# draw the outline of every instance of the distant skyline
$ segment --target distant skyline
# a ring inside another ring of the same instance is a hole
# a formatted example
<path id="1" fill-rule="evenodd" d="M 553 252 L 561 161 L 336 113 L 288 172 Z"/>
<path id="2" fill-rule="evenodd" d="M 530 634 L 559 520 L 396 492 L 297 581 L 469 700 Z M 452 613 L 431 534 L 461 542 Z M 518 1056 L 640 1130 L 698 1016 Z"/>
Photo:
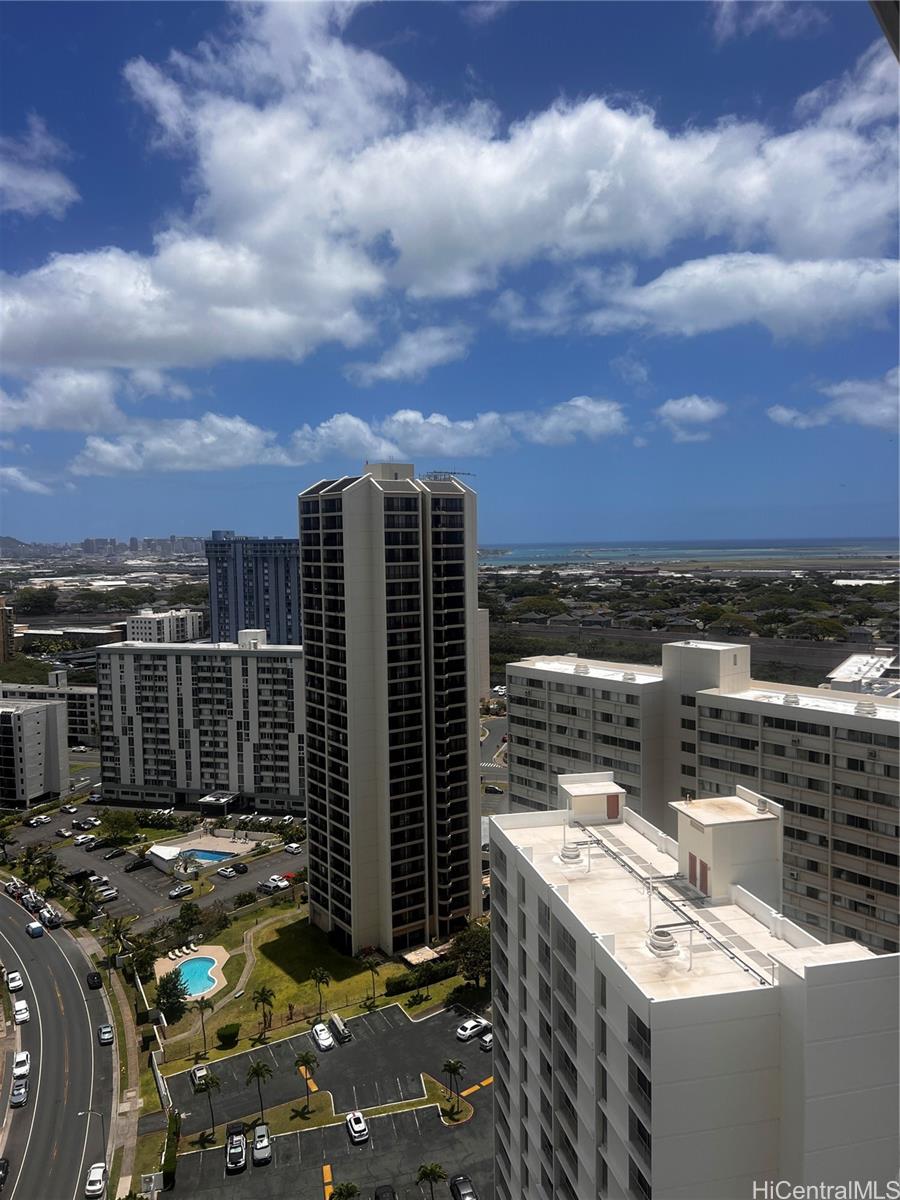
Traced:
<path id="1" fill-rule="evenodd" d="M 296 536 L 296 494 L 318 478 L 358 473 L 364 461 L 393 457 L 423 470 L 459 468 L 479 495 L 479 543 L 895 536 L 897 520 L 897 64 L 867 4 L 482 3 L 434 5 L 6 4 L 0 57 L 0 206 L 5 224 L 0 332 L 0 532 L 31 542 L 193 533 L 228 527 L 247 534 Z"/>

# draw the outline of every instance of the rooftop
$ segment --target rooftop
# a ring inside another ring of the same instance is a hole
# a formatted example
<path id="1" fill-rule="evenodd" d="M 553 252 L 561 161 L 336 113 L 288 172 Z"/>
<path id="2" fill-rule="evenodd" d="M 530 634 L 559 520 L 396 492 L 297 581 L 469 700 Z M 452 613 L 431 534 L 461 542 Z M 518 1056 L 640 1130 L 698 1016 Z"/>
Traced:
<path id="1" fill-rule="evenodd" d="M 791 685 L 786 686 L 755 681 L 753 686 L 743 690 L 708 689 L 698 694 L 750 700 L 784 708 L 789 712 L 798 710 L 826 712 L 848 716 L 858 715 L 900 722 L 900 701 L 883 698 L 876 700 L 869 694 L 847 693 L 846 698 L 839 698 L 840 693 Z"/>
<path id="2" fill-rule="evenodd" d="M 659 682 L 662 678 L 662 671 L 641 665 L 612 663 L 580 658 L 574 655 L 547 656 L 543 655 L 524 659 L 508 664 L 508 669 L 527 668 L 615 682 L 625 682 L 636 685 Z"/>
<path id="3" fill-rule="evenodd" d="M 847 682 L 879 679 L 888 667 L 893 663 L 895 657 L 892 652 L 887 654 L 852 654 L 826 675 L 828 679 L 838 682 Z"/>
<path id="4" fill-rule="evenodd" d="M 232 642 L 171 642 L 120 641 L 96 647 L 100 651 L 107 650 L 117 652 L 143 653 L 149 656 L 164 653 L 168 651 L 180 653 L 239 653 L 243 655 L 252 654 L 301 654 L 303 649 L 302 645 L 268 643 L 252 647 Z"/>
<path id="5" fill-rule="evenodd" d="M 777 984 L 777 963 L 795 972 L 813 964 L 871 957 L 871 952 L 855 943 L 823 945 L 740 889 L 732 889 L 732 902 L 713 902 L 700 896 L 678 873 L 678 861 L 642 831 L 653 828 L 626 808 L 623 822 L 574 828 L 568 825 L 566 812 L 508 814 L 491 819 L 515 847 L 530 851 L 530 861 L 547 883 L 565 890 L 566 903 L 578 920 L 595 935 L 645 994 L 656 1001 L 756 989 Z M 661 958 L 648 946 L 648 926 L 683 922 L 688 925 L 673 930 L 679 953 Z M 777 819 L 767 814 L 757 814 L 754 806 L 736 796 L 716 798 L 720 819 Z M 565 838 L 569 846 L 578 841 L 582 847 L 581 861 L 569 866 L 559 856 Z M 648 880 L 654 879 L 651 915 L 648 899 Z M 690 804 L 692 819 L 704 801 Z"/>
<path id="6" fill-rule="evenodd" d="M 760 811 L 736 796 L 715 796 L 687 801 L 683 800 L 670 803 L 670 807 L 684 814 L 697 823 L 706 826 L 718 825 L 730 823 L 742 823 L 778 820 L 776 815 L 768 811 Z"/>

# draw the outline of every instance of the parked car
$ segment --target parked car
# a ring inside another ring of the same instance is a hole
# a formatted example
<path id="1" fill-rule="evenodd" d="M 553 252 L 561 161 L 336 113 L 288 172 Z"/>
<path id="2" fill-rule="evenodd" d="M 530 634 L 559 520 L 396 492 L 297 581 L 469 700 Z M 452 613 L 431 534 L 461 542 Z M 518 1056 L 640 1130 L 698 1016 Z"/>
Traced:
<path id="1" fill-rule="evenodd" d="M 503 795 L 503 789 L 496 785 L 486 785 L 484 789 L 486 794 L 499 795 Z"/>
<path id="2" fill-rule="evenodd" d="M 29 1082 L 27 1078 L 14 1080 L 11 1091 L 9 1103 L 11 1107 L 23 1107 L 27 1102 L 29 1091 Z"/>
<path id="3" fill-rule="evenodd" d="M 284 890 L 290 886 L 288 879 L 283 874 L 271 874 L 267 881 L 280 890 Z"/>
<path id="4" fill-rule="evenodd" d="M 461 1174 L 451 1178 L 449 1185 L 451 1195 L 454 1200 L 478 1200 L 478 1196 L 471 1179 L 468 1175 Z"/>
<path id="5" fill-rule="evenodd" d="M 44 926 L 38 921 L 28 922 L 26 926 L 26 931 L 30 938 L 35 938 L 43 937 L 44 932 Z"/>
<path id="6" fill-rule="evenodd" d="M 24 987 L 24 983 L 20 973 L 14 971 L 7 974 L 7 983 L 9 992 L 14 992 L 20 990 Z"/>
<path id="7" fill-rule="evenodd" d="M 6 883 L 5 888 L 6 894 L 15 896 L 25 890 L 26 886 L 23 881 L 13 877 Z"/>
<path id="8" fill-rule="evenodd" d="M 118 898 L 119 894 L 119 890 L 114 886 L 107 886 L 99 889 L 97 893 L 98 898 L 102 901 L 107 902 Z"/>
<path id="9" fill-rule="evenodd" d="M 169 891 L 168 895 L 170 899 L 176 899 L 193 894 L 193 884 L 185 882 L 178 884 Z"/>
<path id="10" fill-rule="evenodd" d="M 83 833 L 74 838 L 74 846 L 86 846 L 96 841 L 96 839 L 93 834 Z"/>
<path id="11" fill-rule="evenodd" d="M 59 927 L 62 923 L 62 917 L 56 910 L 48 906 L 40 910 L 39 914 L 39 918 L 45 928 L 53 929 Z"/>
<path id="12" fill-rule="evenodd" d="M 89 826 L 94 828 L 99 827 L 102 823 L 102 819 L 95 817 L 90 817 L 85 819 Z"/>
<path id="13" fill-rule="evenodd" d="M 359 1111 L 350 1111 L 346 1117 L 346 1127 L 351 1140 L 355 1143 L 360 1143 L 368 1140 L 369 1134 L 368 1128 L 363 1114 Z"/>
<path id="14" fill-rule="evenodd" d="M 312 1028 L 311 1033 L 312 1037 L 319 1049 L 325 1051 L 334 1048 L 335 1043 L 332 1034 L 324 1023 L 317 1023 Z"/>
<path id="15" fill-rule="evenodd" d="M 145 857 L 135 857 L 125 865 L 124 870 L 129 873 L 149 867 L 152 865 L 151 861 Z"/>
<path id="16" fill-rule="evenodd" d="M 103 856 L 105 861 L 114 859 L 123 856 L 126 852 L 123 847 L 117 846 L 119 847 L 114 847 Z"/>
<path id="17" fill-rule="evenodd" d="M 292 854 L 298 854 L 302 853 L 304 848 L 302 844 L 298 843 L 286 843 L 283 848 L 285 852 Z"/>
<path id="18" fill-rule="evenodd" d="M 283 826 L 287 826 L 293 824 L 295 818 L 291 815 L 287 814 L 280 819 L 279 824 Z"/>
<path id="19" fill-rule="evenodd" d="M 238 862 L 233 864 L 233 868 L 237 874 L 246 874 L 248 871 L 248 865 L 243 862 Z"/>
<path id="20" fill-rule="evenodd" d="M 246 1165 L 246 1139 L 242 1122 L 230 1122 L 226 1128 L 226 1172 L 233 1172 L 245 1169 Z"/>
<path id="21" fill-rule="evenodd" d="M 479 1040 L 480 1049 L 484 1051 L 492 1051 L 493 1041 L 493 1031 L 491 1030 L 482 1036 Z"/>
<path id="22" fill-rule="evenodd" d="M 210 1068 L 204 1064 L 198 1064 L 190 1069 L 189 1075 L 192 1085 L 196 1090 L 210 1074 Z"/>
<path id="23" fill-rule="evenodd" d="M 79 753 L 88 753 L 88 747 L 81 745 L 77 745 L 70 748 L 70 752 Z"/>
<path id="24" fill-rule="evenodd" d="M 8 1177 L 9 1171 L 9 1160 L 3 1156 L 0 1160 L 0 1188 L 1 1190 Z"/>
<path id="25" fill-rule="evenodd" d="M 225 865 L 217 869 L 216 874 L 224 878 L 230 879 L 236 877 L 236 872 L 232 866 Z"/>
<path id="26" fill-rule="evenodd" d="M 487 1032 L 490 1028 L 490 1023 L 483 1018 L 478 1017 L 474 1017 L 465 1021 L 457 1028 L 456 1035 L 457 1039 L 463 1041 L 468 1041 Z"/>
<path id="27" fill-rule="evenodd" d="M 59 827 L 55 832 L 55 836 L 59 838 L 64 839 L 72 836 L 71 830 L 63 827 Z"/>
<path id="28" fill-rule="evenodd" d="M 99 1045 L 111 1045 L 114 1040 L 114 1034 L 113 1027 L 108 1024 L 98 1025 L 97 1033 Z"/>
<path id="29" fill-rule="evenodd" d="M 30 1064 L 31 1066 L 30 1053 L 27 1051 L 20 1051 L 14 1055 L 12 1074 L 13 1079 L 27 1078 L 30 1073 Z"/>
<path id="30" fill-rule="evenodd" d="M 105 1191 L 108 1175 L 107 1168 L 105 1162 L 99 1162 L 90 1166 L 85 1184 L 84 1193 L 86 1197 L 102 1197 Z"/>
<path id="31" fill-rule="evenodd" d="M 30 1010 L 27 1001 L 23 1000 L 14 1001 L 13 1011 L 14 1009 L 14 1021 L 17 1025 L 30 1021 Z"/>
<path id="32" fill-rule="evenodd" d="M 88 988 L 94 990 L 102 989 L 102 977 L 100 973 L 96 971 L 91 971 L 86 975 L 86 980 Z"/>
<path id="33" fill-rule="evenodd" d="M 68 814 L 74 814 L 79 811 L 77 806 L 71 804 L 67 804 L 60 807 L 60 812 Z"/>
<path id="34" fill-rule="evenodd" d="M 272 1155 L 272 1145 L 268 1125 L 262 1124 L 256 1126 L 253 1135 L 252 1160 L 254 1165 L 262 1165 L 271 1161 Z"/>
<path id="35" fill-rule="evenodd" d="M 397 1193 L 394 1187 L 389 1184 L 376 1186 L 373 1200 L 398 1200 Z"/>

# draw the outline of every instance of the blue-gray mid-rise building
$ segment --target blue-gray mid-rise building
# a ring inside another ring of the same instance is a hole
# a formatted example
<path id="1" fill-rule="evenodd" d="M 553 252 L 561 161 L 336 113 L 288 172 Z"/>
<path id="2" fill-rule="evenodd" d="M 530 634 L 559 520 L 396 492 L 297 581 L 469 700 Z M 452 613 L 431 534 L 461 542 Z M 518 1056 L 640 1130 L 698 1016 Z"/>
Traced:
<path id="1" fill-rule="evenodd" d="M 301 643 L 299 539 L 275 537 L 246 537 L 227 530 L 214 530 L 204 545 L 209 567 L 210 637 L 212 642 L 236 642 L 239 630 L 250 628 L 265 629 L 270 643 L 285 645 Z"/>

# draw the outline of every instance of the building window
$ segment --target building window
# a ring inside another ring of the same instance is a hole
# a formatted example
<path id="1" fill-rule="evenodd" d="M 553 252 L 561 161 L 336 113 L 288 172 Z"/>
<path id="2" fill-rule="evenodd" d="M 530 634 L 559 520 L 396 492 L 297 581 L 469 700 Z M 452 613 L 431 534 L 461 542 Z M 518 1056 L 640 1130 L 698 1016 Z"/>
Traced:
<path id="1" fill-rule="evenodd" d="M 651 1036 L 650 1029 L 637 1015 L 633 1010 L 628 1008 L 628 1043 L 645 1061 L 649 1062 L 651 1055 Z"/>

